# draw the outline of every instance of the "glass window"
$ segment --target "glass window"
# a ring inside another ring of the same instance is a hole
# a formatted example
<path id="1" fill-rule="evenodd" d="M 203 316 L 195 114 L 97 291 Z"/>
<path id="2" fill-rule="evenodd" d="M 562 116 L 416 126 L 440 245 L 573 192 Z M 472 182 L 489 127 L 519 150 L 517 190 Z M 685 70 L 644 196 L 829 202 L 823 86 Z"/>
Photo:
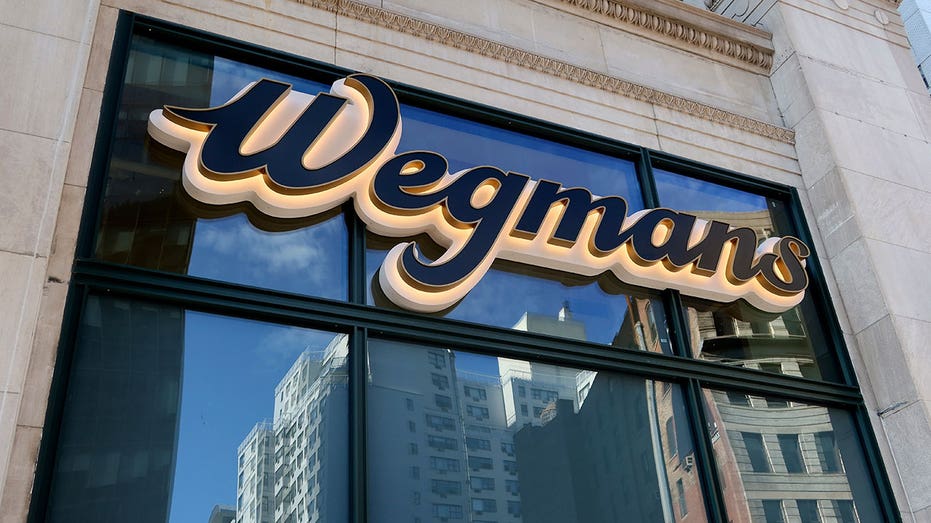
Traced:
<path id="1" fill-rule="evenodd" d="M 469 466 L 473 471 L 486 470 L 490 470 L 494 468 L 493 464 L 493 460 L 491 458 L 475 456 L 469 456 L 468 459 Z"/>
<path id="2" fill-rule="evenodd" d="M 505 480 L 505 491 L 510 494 L 515 495 L 519 495 L 519 482 L 516 480 Z"/>
<path id="3" fill-rule="evenodd" d="M 442 504 L 433 504 L 433 516 L 444 520 L 449 519 L 462 519 L 463 515 L 462 507 L 460 505 Z"/>
<path id="4" fill-rule="evenodd" d="M 441 375 L 431 373 L 431 378 L 433 383 L 437 388 L 437 389 L 442 391 L 447 389 L 449 386 L 449 381 L 448 377 Z"/>
<path id="5" fill-rule="evenodd" d="M 527 331 L 593 341 L 628 348 L 638 348 L 630 333 L 623 333 L 628 318 L 647 321 L 641 314 L 650 300 L 649 294 L 623 286 L 613 277 L 589 278 L 500 260 L 461 302 L 441 314 L 447 317 Z M 401 105 L 404 131 L 398 150 L 434 150 L 448 159 L 450 172 L 486 165 L 560 183 L 566 188 L 584 187 L 597 196 L 621 196 L 627 200 L 631 213 L 643 208 L 634 162 L 406 105 Z M 368 303 L 393 307 L 378 289 L 376 273 L 388 249 L 399 241 L 370 235 L 368 239 L 367 280 L 372 283 Z M 442 251 L 426 238 L 417 238 L 423 252 L 438 255 Z M 659 340 L 643 340 L 647 343 L 659 344 Z"/>
<path id="6" fill-rule="evenodd" d="M 484 400 L 488 397 L 486 391 L 482 388 L 468 386 L 464 386 L 464 393 L 466 397 L 476 401 Z"/>
<path id="7" fill-rule="evenodd" d="M 799 513 L 799 517 L 802 523 L 821 523 L 822 520 L 820 516 L 818 505 L 818 501 L 814 500 L 796 500 Z"/>
<path id="8" fill-rule="evenodd" d="M 49 507 L 51 521 L 92 521 L 187 522 L 205 518 L 216 505 L 236 506 L 240 513 L 253 507 L 262 513 L 262 498 L 276 499 L 274 510 L 286 512 L 295 508 L 275 497 L 276 485 L 297 489 L 301 477 L 316 473 L 327 486 L 328 496 L 316 499 L 334 521 L 347 521 L 348 417 L 347 337 L 340 334 L 210 315 L 137 300 L 92 296 L 87 299 L 79 328 Z M 301 460 L 299 452 L 307 447 L 313 430 L 327 450 L 317 462 Z M 310 406 L 320 413 L 314 421 L 306 413 Z"/>
<path id="9" fill-rule="evenodd" d="M 431 469 L 442 473 L 447 471 L 458 472 L 460 469 L 460 464 L 458 459 L 437 457 L 430 457 L 430 463 Z"/>
<path id="10" fill-rule="evenodd" d="M 375 338 L 369 342 L 367 397 L 368 514 L 370 523 L 405 521 L 427 516 L 422 508 L 402 501 L 409 490 L 430 490 L 432 479 L 468 483 L 471 493 L 481 494 L 463 502 L 474 515 L 490 513 L 492 505 L 482 500 L 501 500 L 519 493 L 520 505 L 509 506 L 509 514 L 520 513 L 524 521 L 559 521 L 614 522 L 620 513 L 631 521 L 679 521 L 684 498 L 703 504 L 692 436 L 685 422 L 677 424 L 676 436 L 667 435 L 667 419 L 685 417 L 680 387 L 672 383 L 670 394 L 662 395 L 663 383 L 630 376 L 452 351 L 448 359 L 450 376 L 461 388 L 481 385 L 487 394 L 487 418 L 483 422 L 495 439 L 450 432 L 441 436 L 460 439 L 453 454 L 430 456 L 430 469 L 417 480 L 400 479 L 412 460 L 423 459 L 393 450 L 407 430 L 393 398 L 400 393 L 427 394 L 436 389 L 431 378 L 432 365 L 422 356 L 432 348 Z M 519 422 L 512 415 L 519 400 L 511 380 L 518 375 L 531 390 L 545 391 L 554 398 L 552 412 L 539 418 Z M 458 415 L 468 417 L 468 406 L 454 400 L 449 423 Z M 668 442 L 675 442 L 678 458 L 668 459 Z M 705 521 L 702 511 L 690 511 L 688 520 Z M 589 395 L 579 400 L 578 389 L 589 384 Z M 427 436 L 434 434 L 428 422 Z M 496 474 L 505 479 L 493 481 Z"/>
<path id="11" fill-rule="evenodd" d="M 436 394 L 434 397 L 436 407 L 443 411 L 447 411 L 451 410 L 453 406 L 452 399 L 448 396 Z"/>
<path id="12" fill-rule="evenodd" d="M 136 36 L 131 48 L 108 169 L 94 256 L 105 261 L 285 291 L 337 299 L 346 299 L 348 276 L 348 232 L 344 219 L 335 210 L 309 219 L 283 220 L 269 218 L 250 205 L 208 206 L 193 199 L 183 190 L 180 173 L 184 155 L 147 138 L 148 113 L 165 105 L 200 108 L 221 105 L 250 82 L 263 77 L 282 79 L 314 94 L 329 86 Z"/>
<path id="13" fill-rule="evenodd" d="M 687 502 L 684 485 L 682 479 L 676 480 L 676 488 L 679 510 L 679 515 L 684 518 L 688 513 L 688 509 Z"/>
<path id="14" fill-rule="evenodd" d="M 832 506 L 836 520 L 840 523 L 859 523 L 859 520 L 857 516 L 857 512 L 853 501 L 848 499 L 848 500 L 832 500 Z"/>
<path id="15" fill-rule="evenodd" d="M 696 357 L 785 374 L 837 381 L 841 380 L 837 362 L 821 328 L 810 292 L 799 306 L 781 314 L 765 314 L 740 300 L 726 305 L 684 296 L 683 300 L 688 309 L 689 330 L 691 338 L 691 351 Z M 769 237 L 798 234 L 789 229 L 785 206 L 782 202 L 721 185 L 662 170 L 654 169 L 654 175 L 661 205 L 694 215 L 702 219 L 723 221 L 734 227 L 750 228 L 755 234 L 759 243 Z M 786 360 L 784 364 L 763 366 L 777 359 Z M 801 366 L 807 366 L 804 374 Z"/>
<path id="16" fill-rule="evenodd" d="M 803 492 L 813 497 L 809 500 L 830 505 L 835 513 L 857 514 L 865 521 L 883 521 L 872 485 L 873 479 L 867 468 L 852 417 L 848 411 L 793 401 L 787 408 L 772 408 L 767 401 L 754 401 L 752 407 L 742 406 L 733 408 L 725 391 L 706 391 L 706 415 L 723 435 L 713 441 L 719 474 L 724 484 L 727 513 L 733 521 L 754 520 L 765 517 L 765 521 L 793 520 L 799 494 Z M 818 449 L 819 460 L 837 459 L 836 469 L 827 475 L 821 467 L 813 467 L 814 451 L 820 447 L 826 451 L 826 459 Z M 849 500 L 850 505 L 838 505 L 837 500 Z M 787 428 L 794 432 L 786 435 Z"/>
<path id="17" fill-rule="evenodd" d="M 799 444 L 799 436 L 796 434 L 779 434 L 777 437 L 780 451 L 784 461 L 787 473 L 805 473 L 806 469 L 802 455 L 801 448 Z"/>
<path id="18" fill-rule="evenodd" d="M 483 420 L 489 418 L 489 408 L 481 407 L 473 405 L 467 405 L 466 411 L 468 415 L 479 420 Z"/>
<path id="19" fill-rule="evenodd" d="M 486 439 L 470 437 L 466 437 L 467 448 L 470 450 L 491 450 L 491 444 L 490 440 Z"/>
<path id="20" fill-rule="evenodd" d="M 841 472 L 840 463 L 840 459 L 833 431 L 824 431 L 815 433 L 815 445 L 822 473 L 830 473 Z"/>
<path id="21" fill-rule="evenodd" d="M 457 481 L 442 480 L 438 479 L 433 479 L 431 482 L 431 491 L 435 494 L 442 496 L 453 495 L 460 495 L 462 491 L 461 483 Z"/>
<path id="22" fill-rule="evenodd" d="M 491 490 L 495 490 L 495 482 L 494 478 L 490 478 L 473 476 L 469 481 L 473 490 L 474 491 Z"/>
<path id="23" fill-rule="evenodd" d="M 764 519 L 765 523 L 785 523 L 785 520 L 781 500 L 763 500 L 762 502 Z"/>
<path id="24" fill-rule="evenodd" d="M 431 447 L 440 450 L 458 450 L 458 439 L 441 436 L 437 436 L 431 434 L 427 436 L 429 445 Z"/>
<path id="25" fill-rule="evenodd" d="M 427 425 L 436 430 L 455 430 L 456 426 L 455 421 L 450 417 L 427 414 L 425 417 Z"/>
<path id="26" fill-rule="evenodd" d="M 675 420 L 671 417 L 666 420 L 666 436 L 668 455 L 670 457 L 676 456 L 678 452 L 678 444 L 676 435 Z"/>
<path id="27" fill-rule="evenodd" d="M 477 498 L 472 498 L 472 512 L 475 514 L 492 513 L 497 511 L 495 499 Z"/>
<path id="28" fill-rule="evenodd" d="M 761 434 L 749 432 L 741 432 L 741 439 L 744 445 L 750 464 L 750 469 L 754 472 L 770 472 L 771 468 L 767 451 Z"/>

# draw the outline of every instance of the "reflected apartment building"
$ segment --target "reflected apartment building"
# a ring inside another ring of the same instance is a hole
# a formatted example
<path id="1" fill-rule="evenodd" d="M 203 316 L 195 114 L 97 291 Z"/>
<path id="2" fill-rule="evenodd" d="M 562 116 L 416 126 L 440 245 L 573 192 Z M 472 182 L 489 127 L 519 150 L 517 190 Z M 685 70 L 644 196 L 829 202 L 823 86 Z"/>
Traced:
<path id="1" fill-rule="evenodd" d="M 470 521 L 475 523 L 532 521 L 525 514 L 527 495 L 523 490 L 523 477 L 519 472 L 524 451 L 516 446 L 515 435 L 523 427 L 543 424 L 557 401 L 563 398 L 578 409 L 581 405 L 579 394 L 585 373 L 557 367 L 501 358 L 480 358 L 493 367 L 469 370 L 457 364 L 457 353 L 443 349 L 422 350 L 399 343 L 381 342 L 371 348 L 368 405 L 369 482 L 379 487 L 370 489 L 369 519 L 378 522 Z M 538 327 L 543 318 L 528 314 L 523 317 L 517 327 L 527 330 Z M 584 336 L 583 324 L 573 321 L 563 312 L 561 318 L 546 318 L 549 322 L 560 321 Z"/>
<path id="2" fill-rule="evenodd" d="M 847 477 L 843 456 L 844 441 L 836 441 L 835 428 L 848 422 L 833 416 L 828 408 L 734 392 L 705 391 L 705 414 L 727 506 L 739 510 L 728 513 L 732 523 L 856 523 L 860 521 L 853 502 L 859 485 L 851 485 Z M 818 378 L 808 337 L 795 309 L 778 316 L 760 316 L 745 308 L 723 307 L 718 304 L 694 302 L 688 308 L 688 336 L 694 357 L 749 368 L 801 377 Z M 633 304 L 637 311 L 619 333 L 619 337 L 630 337 L 647 350 L 660 351 L 663 334 L 654 321 L 646 324 L 632 318 L 652 319 L 651 302 L 637 299 Z M 771 216 L 767 211 L 695 213 L 708 220 L 714 219 L 753 229 L 761 241 L 772 234 Z M 678 488 L 688 477 L 674 477 L 694 466 L 694 457 L 687 454 L 678 463 L 684 467 L 669 466 L 671 477 L 685 502 L 698 491 Z M 665 440 L 676 440 L 675 412 L 659 412 Z M 674 409 L 677 402 L 659 402 L 662 407 Z"/>
<path id="3" fill-rule="evenodd" d="M 369 484 L 368 519 L 381 523 L 465 521 L 483 523 L 618 521 L 627 515 L 637 521 L 681 521 L 690 506 L 700 512 L 702 508 L 690 437 L 680 448 L 673 425 L 660 423 L 674 408 L 672 387 L 654 381 L 503 358 L 480 357 L 437 348 L 429 350 L 389 341 L 377 341 L 370 346 L 367 403 Z M 345 480 L 343 468 L 327 466 L 342 445 L 327 445 L 343 428 L 347 413 L 330 409 L 334 395 L 347 394 L 345 377 L 346 337 L 340 334 L 322 353 L 305 350 L 276 387 L 274 419 L 258 423 L 239 446 L 236 523 L 309 522 L 330 521 L 345 517 L 345 499 L 328 497 L 324 486 Z M 539 333 L 563 332 L 584 340 L 585 326 L 573 318 L 567 304 L 553 317 L 526 313 L 514 328 Z M 623 496 L 596 496 L 605 483 Z M 457 366 L 457 356 L 486 361 L 477 368 L 474 362 Z M 638 475 L 618 473 L 636 467 Z"/>
<path id="4" fill-rule="evenodd" d="M 348 481 L 345 468 L 345 445 L 333 444 L 346 433 L 348 420 L 344 410 L 338 406 L 345 405 L 348 392 L 346 369 L 347 353 L 347 336 L 338 334 L 321 353 L 307 348 L 298 358 L 275 388 L 274 418 L 271 422 L 265 421 L 257 423 L 238 448 L 236 523 L 318 522 L 344 520 L 348 517 L 346 504 L 338 489 L 327 489 L 326 486 Z"/>

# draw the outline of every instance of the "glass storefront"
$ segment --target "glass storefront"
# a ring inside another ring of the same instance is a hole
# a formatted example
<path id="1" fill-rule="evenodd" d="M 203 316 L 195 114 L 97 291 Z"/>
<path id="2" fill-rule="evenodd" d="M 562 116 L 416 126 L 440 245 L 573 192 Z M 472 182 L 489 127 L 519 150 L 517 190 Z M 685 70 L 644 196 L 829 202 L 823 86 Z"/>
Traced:
<path id="1" fill-rule="evenodd" d="M 270 218 L 249 204 L 209 206 L 186 194 L 180 173 L 184 156 L 146 136 L 148 113 L 163 106 L 216 107 L 260 77 L 283 81 L 303 92 L 318 93 L 349 72 L 212 38 L 152 20 L 123 15 L 120 26 L 128 52 L 116 53 L 105 100 L 114 118 L 102 135 L 87 212 L 93 214 L 75 265 L 71 329 L 64 332 L 62 349 L 70 363 L 55 379 L 62 398 L 59 425 L 45 444 L 33 514 L 37 521 L 265 523 L 360 522 L 584 523 L 625 521 L 844 522 L 881 521 L 893 510 L 854 383 L 847 382 L 845 349 L 817 287 L 797 307 L 780 314 L 765 314 L 742 302 L 722 304 L 622 283 L 610 274 L 588 277 L 501 260 L 465 298 L 439 313 L 419 314 L 399 309 L 380 290 L 377 272 L 388 250 L 399 242 L 368 231 L 350 204 L 305 219 Z M 404 130 L 398 150 L 441 151 L 453 172 L 483 164 L 626 199 L 630 213 L 659 205 L 753 229 L 760 243 L 775 235 L 803 236 L 791 190 L 687 162 L 688 170 L 663 155 L 397 85 Z M 428 256 L 430 239 L 417 237 Z"/>

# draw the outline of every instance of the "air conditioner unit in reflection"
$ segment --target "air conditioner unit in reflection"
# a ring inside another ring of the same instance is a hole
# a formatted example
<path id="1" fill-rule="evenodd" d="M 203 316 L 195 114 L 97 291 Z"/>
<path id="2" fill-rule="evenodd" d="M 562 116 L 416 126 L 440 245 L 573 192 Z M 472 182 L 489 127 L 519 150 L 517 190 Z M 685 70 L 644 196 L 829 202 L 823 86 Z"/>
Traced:
<path id="1" fill-rule="evenodd" d="M 685 457 L 684 464 L 684 468 L 688 471 L 689 471 L 694 467 L 695 461 L 694 455 L 689 455 Z"/>

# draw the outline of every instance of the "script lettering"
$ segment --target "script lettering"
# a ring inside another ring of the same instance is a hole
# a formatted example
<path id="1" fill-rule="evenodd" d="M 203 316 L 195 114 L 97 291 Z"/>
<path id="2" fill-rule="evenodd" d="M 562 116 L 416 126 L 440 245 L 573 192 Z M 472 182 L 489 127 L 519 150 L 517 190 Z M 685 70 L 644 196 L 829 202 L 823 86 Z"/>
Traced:
<path id="1" fill-rule="evenodd" d="M 264 79 L 252 84 L 223 106 L 204 109 L 168 107 L 150 113 L 149 132 L 157 141 L 187 154 L 183 169 L 183 186 L 194 197 L 211 205 L 248 201 L 267 214 L 284 218 L 311 216 L 333 208 L 351 198 L 362 220 L 378 235 L 403 238 L 426 233 L 445 250 L 436 260 L 428 259 L 415 242 L 400 243 L 389 251 L 377 277 L 384 292 L 397 306 L 431 313 L 454 305 L 466 295 L 498 259 L 538 265 L 587 276 L 610 272 L 626 283 L 660 289 L 678 289 L 685 294 L 723 302 L 741 299 L 766 312 L 782 312 L 801 302 L 808 281 L 804 263 L 811 250 L 796 237 L 771 238 L 758 245 L 755 231 L 665 208 L 647 209 L 628 215 L 628 202 L 619 196 L 594 196 L 586 188 L 572 187 L 489 166 L 480 166 L 449 174 L 446 158 L 433 151 L 396 152 L 402 126 L 397 98 L 388 85 L 373 76 L 353 75 L 334 83 L 330 91 L 313 96 L 291 90 L 290 84 Z"/>

